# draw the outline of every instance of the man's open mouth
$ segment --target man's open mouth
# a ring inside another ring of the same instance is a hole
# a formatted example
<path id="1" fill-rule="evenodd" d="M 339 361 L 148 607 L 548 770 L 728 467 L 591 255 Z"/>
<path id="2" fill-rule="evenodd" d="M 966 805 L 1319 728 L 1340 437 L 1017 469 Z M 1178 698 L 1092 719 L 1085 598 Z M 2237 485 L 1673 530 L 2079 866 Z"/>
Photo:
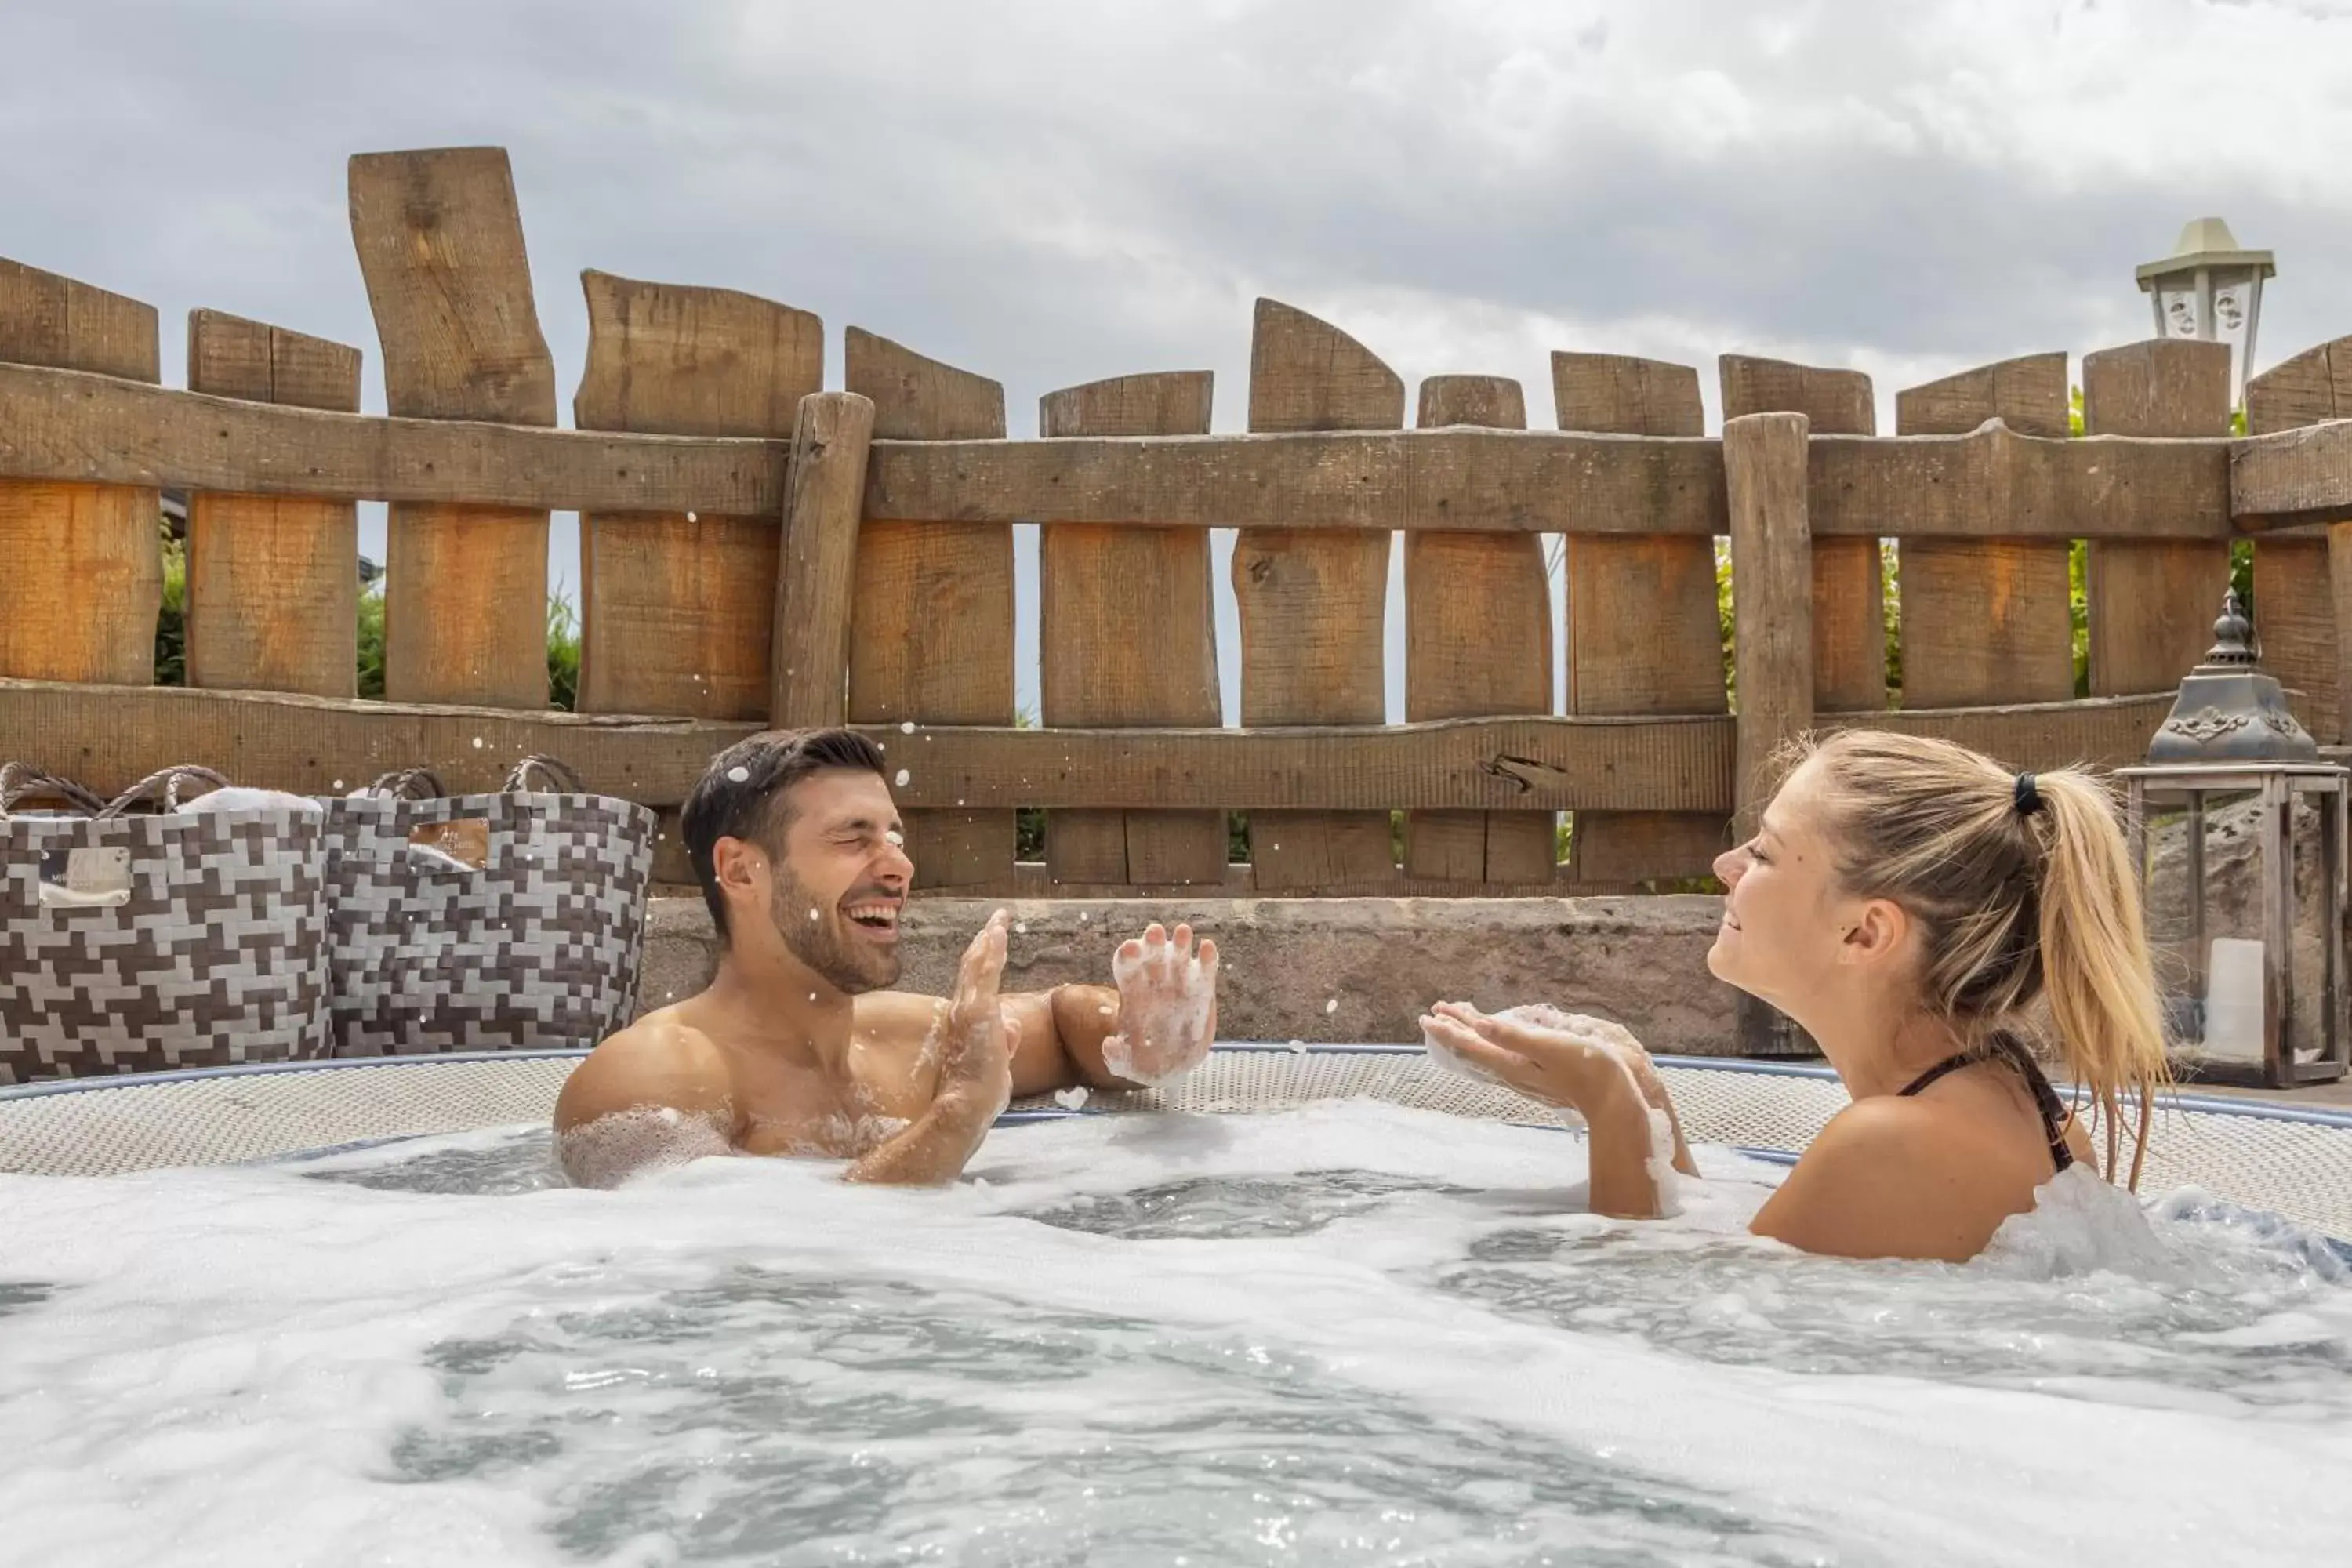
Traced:
<path id="1" fill-rule="evenodd" d="M 877 935 L 896 936 L 898 925 L 899 907 L 895 901 L 866 900 L 845 906 L 845 913 L 851 921 L 862 929 Z"/>

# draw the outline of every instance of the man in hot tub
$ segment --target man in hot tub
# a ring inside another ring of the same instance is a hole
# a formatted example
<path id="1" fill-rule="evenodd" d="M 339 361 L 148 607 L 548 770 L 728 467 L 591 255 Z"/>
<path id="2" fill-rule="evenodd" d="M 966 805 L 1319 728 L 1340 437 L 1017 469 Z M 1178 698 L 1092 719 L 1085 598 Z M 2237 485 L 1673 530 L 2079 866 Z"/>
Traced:
<path id="1" fill-rule="evenodd" d="M 1010 918 L 997 910 L 965 952 L 951 998 L 888 991 L 900 973 L 898 927 L 913 870 L 877 746 L 852 730 L 755 735 L 716 757 L 683 807 L 683 838 L 725 950 L 707 990 L 646 1016 L 601 1044 L 569 1079 L 553 1120 L 564 1172 L 578 1185 L 613 1186 L 632 1174 L 716 1153 L 792 1155 L 849 1160 L 848 1180 L 904 1184 L 945 1184 L 960 1173 L 1011 1098 L 1074 1087 L 1123 1088 L 1163 1082 L 1199 1064 L 1214 1038 L 1216 947 L 1179 924 L 1171 940 L 1157 923 L 1117 951 L 1112 986 L 1064 985 L 1041 993 L 999 995 Z"/>

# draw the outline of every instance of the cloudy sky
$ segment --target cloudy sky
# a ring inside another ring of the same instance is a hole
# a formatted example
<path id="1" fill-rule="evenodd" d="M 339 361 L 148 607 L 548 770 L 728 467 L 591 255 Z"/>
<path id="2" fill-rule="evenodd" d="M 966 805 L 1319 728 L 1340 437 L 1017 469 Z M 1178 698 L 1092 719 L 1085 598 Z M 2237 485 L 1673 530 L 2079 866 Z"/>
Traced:
<path id="1" fill-rule="evenodd" d="M 164 379 L 181 380 L 184 311 L 213 306 L 363 346 L 371 410 L 383 406 L 372 323 L 346 227 L 344 159 L 356 151 L 493 142 L 511 150 L 543 323 L 567 406 L 585 348 L 579 269 L 739 288 L 819 312 L 838 384 L 841 326 L 856 323 L 1004 382 L 1015 435 L 1031 435 L 1038 394 L 1097 376 L 1174 367 L 1214 370 L 1220 430 L 1244 423 L 1251 300 L 1269 294 L 1340 323 L 1404 375 L 1476 371 L 1520 377 L 1535 423 L 1550 423 L 1548 353 L 1563 348 L 1649 354 L 1699 364 L 1713 417 L 1715 354 L 1752 352 L 1870 372 L 1887 429 L 1897 389 L 2011 353 L 2106 347 L 2148 332 L 2132 267 L 2166 253 L 2189 217 L 2224 215 L 2243 243 L 2277 251 L 2257 369 L 2352 326 L 2352 0 L 1222 0 L 804 4 L 793 0 L 5 0 L 0 26 L 0 253 L 149 300 L 163 310 Z M 551 569 L 576 583 L 576 534 L 560 526 Z"/>

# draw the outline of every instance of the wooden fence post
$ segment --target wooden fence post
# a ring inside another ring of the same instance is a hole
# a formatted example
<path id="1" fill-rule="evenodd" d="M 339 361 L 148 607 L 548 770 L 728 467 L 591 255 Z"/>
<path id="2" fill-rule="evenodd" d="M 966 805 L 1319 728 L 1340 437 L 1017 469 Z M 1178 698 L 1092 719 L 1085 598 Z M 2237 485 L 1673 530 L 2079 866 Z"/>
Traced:
<path id="1" fill-rule="evenodd" d="M 1047 523 L 1040 530 L 1041 721 L 1047 727 L 1218 727 L 1222 722 L 1208 530 Z M 1222 889 L 1229 858 L 1225 815 L 1221 811 L 1061 810 L 1047 812 L 1045 840 L 1048 878 L 1055 883 L 1193 885 Z M 1124 376 L 1052 392 L 1040 399 L 1040 432 L 1044 437 L 1208 435 L 1212 418 L 1213 376 L 1205 371 Z"/>
<path id="2" fill-rule="evenodd" d="M 1383 723 L 1385 720 L 1383 627 L 1391 542 L 1385 531 L 1352 535 L 1271 528 L 1241 530 L 1232 563 L 1242 642 L 1241 720 L 1244 727 Z M 1248 426 L 1253 432 L 1402 429 L 1404 418 L 1403 382 L 1388 365 L 1330 324 L 1272 300 L 1259 300 L 1255 313 Z M 1250 831 L 1254 887 L 1261 894 L 1391 882 L 1397 874 L 1388 813 L 1252 811 Z"/>
<path id="3" fill-rule="evenodd" d="M 1886 669 L 1881 552 L 1877 538 L 1851 536 L 1820 540 L 1813 544 L 1812 630 L 1814 702 L 1823 711 L 1874 711 L 1886 707 Z M 1724 420 L 1768 411 L 1803 412 L 1815 434 L 1875 436 L 1874 400 L 1870 378 L 1860 372 L 1804 366 L 1780 361 L 1726 354 L 1718 362 Z"/>
<path id="4" fill-rule="evenodd" d="M 2340 531 L 2352 545 L 2352 528 L 2338 523 L 2323 534 L 2308 536 L 2263 535 L 2254 544 L 2254 614 L 2265 667 L 2287 687 L 2303 694 L 2297 709 L 2323 744 L 2339 742 L 2346 735 L 2345 716 L 2352 711 L 2352 693 L 2342 660 L 2343 627 L 2352 622 L 2352 601 L 2338 602 L 2333 592 Z M 2352 337 L 2343 337 L 2310 349 L 2251 380 L 2245 389 L 2247 435 L 2266 435 L 2336 419 L 2352 418 Z"/>
<path id="5" fill-rule="evenodd" d="M 1808 507 L 1808 418 L 1802 414 L 1769 413 L 1737 416 L 1725 423 L 1723 440 L 1731 540 L 1735 666 L 1738 689 L 1736 831 L 1743 838 L 1752 834 L 1775 785 L 1774 759 L 1787 742 L 1812 728 L 1817 679 L 1811 663 L 1817 639 L 1811 624 L 1816 587 Z M 1743 993 L 1737 1015 L 1742 1055 L 1785 1056 L 1789 1026 L 1769 1006 Z"/>
<path id="6" fill-rule="evenodd" d="M 1727 706 L 1713 540 L 1700 537 L 1570 534 L 1566 544 L 1568 712 L 1580 715 L 1722 714 Z M 1555 352 L 1551 361 L 1558 426 L 1561 429 L 1628 436 L 1703 437 L 1704 413 L 1696 368 L 1630 356 Z M 1704 877 L 1727 844 L 1727 817 L 1712 814 L 1576 812 L 1570 874 L 1585 890 L 1616 889 L 1646 880 Z"/>
<path id="7" fill-rule="evenodd" d="M 1897 544 L 1904 707 L 1913 709 L 2068 700 L 2074 693 L 2068 542 L 1913 538 Z M 1997 417 L 2021 435 L 2062 438 L 2068 435 L 2067 355 L 2058 353 L 2009 360 L 1897 393 L 1898 436 L 1961 436 Z"/>
<path id="8" fill-rule="evenodd" d="M 871 400 L 854 393 L 819 392 L 801 399 L 793 433 L 779 565 L 772 587 L 770 723 L 780 730 L 840 726 L 846 718 L 852 616 L 865 480 L 875 409 Z"/>
<path id="9" fill-rule="evenodd" d="M 848 702 L 849 721 L 861 724 L 1011 725 L 1014 720 L 1013 544 L 1010 524 L 892 521 L 862 524 L 856 552 Z M 1001 384 L 923 357 L 887 340 L 852 326 L 845 340 L 845 385 L 874 404 L 873 436 L 879 439 L 1004 439 L 1007 426 Z M 1015 811 L 933 808 L 902 812 L 919 888 L 1006 886 L 1014 875 Z M 921 766 L 920 742 L 893 740 L 894 772 Z"/>
<path id="10" fill-rule="evenodd" d="M 502 148 L 466 148 L 355 155 L 349 170 L 351 226 L 380 338 L 390 414 L 551 427 L 555 423 L 554 371 L 537 321 L 510 166 Z M 390 508 L 386 570 L 385 682 L 388 700 L 543 709 L 548 699 L 546 622 L 549 513 L 542 509 L 404 503 Z"/>
<path id="11" fill-rule="evenodd" d="M 2095 696 L 2149 694 L 2171 689 L 2197 664 L 2212 641 L 2211 628 L 2231 574 L 2228 542 L 2091 541 L 2087 546 L 2085 579 L 2091 692 Z M 2226 343 L 2192 340 L 2152 340 L 2084 356 L 2083 366 L 2085 434 L 2171 437 L 2227 436 L 2231 418 L 2231 351 Z"/>
<path id="12" fill-rule="evenodd" d="M 781 534 L 778 518 L 695 514 L 590 513 L 582 515 L 582 658 L 578 708 L 584 711 L 756 720 L 771 710 L 770 652 Z M 586 367 L 573 403 L 577 428 L 679 436 L 741 436 L 792 440 L 802 400 L 823 386 L 824 329 L 817 316 L 730 289 L 643 282 L 588 269 L 581 276 L 591 325 Z"/>
<path id="13" fill-rule="evenodd" d="M 358 582 L 356 502 L 332 500 L 197 492 L 189 496 L 184 616 L 186 682 L 190 687 L 277 690 L 341 699 L 355 698 Z M 362 356 L 359 349 L 217 311 L 197 309 L 189 315 L 187 376 L 190 390 L 248 401 L 358 413 Z"/>
<path id="14" fill-rule="evenodd" d="M 1405 719 L 1410 722 L 1444 719 L 1550 713 L 1553 710 L 1552 619 L 1542 535 L 1501 535 L 1416 531 L 1404 535 L 1404 574 L 1407 654 Z M 1558 877 L 1557 815 L 1550 812 L 1422 811 L 1406 814 L 1403 865 L 1407 877 L 1451 881 L 1517 884 L 1549 883 Z M 1525 400 L 1518 382 L 1502 377 L 1444 374 L 1421 383 L 1417 425 L 1423 428 L 1456 426 L 1526 429 Z"/>
<path id="15" fill-rule="evenodd" d="M 154 488 L 0 479 L 0 676 L 122 685 L 151 685 L 163 580 L 160 494 Z M 0 258 L 0 362 L 93 373 L 153 384 L 160 380 L 158 317 L 152 306 Z"/>

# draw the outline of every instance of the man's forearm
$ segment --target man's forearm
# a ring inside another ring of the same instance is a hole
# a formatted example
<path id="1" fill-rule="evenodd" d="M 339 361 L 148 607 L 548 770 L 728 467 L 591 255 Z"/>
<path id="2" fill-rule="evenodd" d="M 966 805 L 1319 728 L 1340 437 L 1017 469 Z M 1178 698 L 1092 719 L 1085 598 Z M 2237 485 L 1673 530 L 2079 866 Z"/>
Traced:
<path id="1" fill-rule="evenodd" d="M 1103 1043 L 1120 1030 L 1120 996 L 1114 987 L 1085 984 L 1064 984 L 1047 994 L 1048 1008 L 1059 1049 L 1074 1082 L 1092 1088 L 1113 1089 L 1138 1087 L 1110 1070 L 1104 1061 Z"/>
<path id="2" fill-rule="evenodd" d="M 941 1185 L 954 1181 L 983 1142 L 993 1121 L 960 1102 L 941 1100 L 901 1131 L 854 1163 L 844 1176 L 846 1181 L 877 1184 Z"/>

